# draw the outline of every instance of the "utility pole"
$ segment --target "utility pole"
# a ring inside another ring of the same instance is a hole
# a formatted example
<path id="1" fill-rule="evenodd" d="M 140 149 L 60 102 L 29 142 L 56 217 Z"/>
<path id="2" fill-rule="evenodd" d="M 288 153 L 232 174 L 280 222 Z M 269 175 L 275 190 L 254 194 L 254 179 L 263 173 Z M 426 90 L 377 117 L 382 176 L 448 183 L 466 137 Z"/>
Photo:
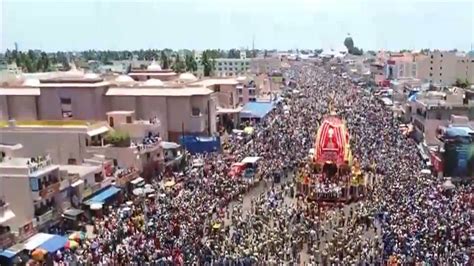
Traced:
<path id="1" fill-rule="evenodd" d="M 255 49 L 255 34 L 253 34 L 252 41 L 252 55 L 255 59 L 256 56 Z"/>

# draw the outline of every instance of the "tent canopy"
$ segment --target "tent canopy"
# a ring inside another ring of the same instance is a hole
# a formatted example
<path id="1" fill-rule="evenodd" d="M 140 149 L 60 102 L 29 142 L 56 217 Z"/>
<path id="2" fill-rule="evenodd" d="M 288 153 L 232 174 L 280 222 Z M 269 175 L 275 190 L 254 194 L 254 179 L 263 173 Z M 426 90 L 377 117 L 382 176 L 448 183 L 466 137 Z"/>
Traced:
<path id="1" fill-rule="evenodd" d="M 37 233 L 37 234 L 28 239 L 24 244 L 26 250 L 33 250 L 35 249 L 50 239 L 54 237 L 54 235 L 43 233 Z"/>
<path id="2" fill-rule="evenodd" d="M 243 118 L 258 118 L 260 119 L 264 117 L 274 108 L 274 104 L 271 102 L 249 102 L 244 105 L 243 109 L 240 113 L 240 117 Z"/>
<path id="3" fill-rule="evenodd" d="M 22 244 L 17 244 L 7 249 L 0 253 L 0 257 L 2 257 L 10 259 L 14 257 L 19 253 L 25 249 L 24 245 Z"/>
<path id="4" fill-rule="evenodd" d="M 52 253 L 63 248 L 66 244 L 68 240 L 67 238 L 57 235 L 53 235 L 52 237 L 39 246 L 40 248 L 45 250 L 49 252 L 50 253 Z"/>
<path id="5" fill-rule="evenodd" d="M 241 162 L 245 164 L 249 163 L 252 164 L 253 164 L 260 160 L 263 157 L 247 157 L 245 158 L 241 161 Z"/>
<path id="6" fill-rule="evenodd" d="M 116 194 L 121 191 L 121 189 L 117 187 L 113 186 L 110 186 L 97 194 L 84 203 L 87 205 L 90 205 L 96 203 L 102 204 L 108 199 Z"/>

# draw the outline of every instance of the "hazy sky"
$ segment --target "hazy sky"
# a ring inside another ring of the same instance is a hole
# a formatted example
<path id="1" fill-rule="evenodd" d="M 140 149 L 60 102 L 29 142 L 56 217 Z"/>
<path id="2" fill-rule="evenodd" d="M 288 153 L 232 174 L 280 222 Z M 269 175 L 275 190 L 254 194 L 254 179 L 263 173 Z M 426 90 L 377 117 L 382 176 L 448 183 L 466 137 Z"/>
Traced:
<path id="1" fill-rule="evenodd" d="M 156 0 L 152 1 L 138 0 L 119 1 L 111 0 L 0 0 L 1 6 L 1 50 L 14 47 L 14 42 L 18 43 L 20 49 L 41 49 L 49 51 L 65 50 L 106 49 L 186 48 L 191 49 L 252 47 L 252 36 L 255 36 L 255 47 L 284 49 L 303 48 L 339 48 L 348 32 L 352 35 L 356 46 L 366 49 L 414 49 L 429 48 L 469 50 L 474 40 L 474 0 L 443 0 L 439 1 L 419 0 Z"/>

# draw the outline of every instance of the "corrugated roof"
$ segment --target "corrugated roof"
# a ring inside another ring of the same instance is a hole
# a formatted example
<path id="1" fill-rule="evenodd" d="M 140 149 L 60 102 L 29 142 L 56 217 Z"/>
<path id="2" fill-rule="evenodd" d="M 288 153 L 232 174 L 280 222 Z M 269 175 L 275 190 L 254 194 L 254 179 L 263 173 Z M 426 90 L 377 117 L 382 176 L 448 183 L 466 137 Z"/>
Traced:
<path id="1" fill-rule="evenodd" d="M 183 88 L 111 88 L 107 91 L 106 96 L 183 96 L 204 95 L 208 95 L 213 93 L 213 91 L 204 87 L 187 87 Z"/>

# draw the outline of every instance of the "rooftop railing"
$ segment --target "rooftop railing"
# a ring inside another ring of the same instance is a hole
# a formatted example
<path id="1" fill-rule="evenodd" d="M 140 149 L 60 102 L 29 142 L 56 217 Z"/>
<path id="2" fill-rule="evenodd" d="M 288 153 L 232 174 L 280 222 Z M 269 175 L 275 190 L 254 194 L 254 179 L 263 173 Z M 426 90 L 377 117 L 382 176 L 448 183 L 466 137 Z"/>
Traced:
<path id="1" fill-rule="evenodd" d="M 52 165 L 52 161 L 48 154 L 47 156 L 40 156 L 29 158 L 31 159 L 27 161 L 28 171 L 29 174 L 32 174 L 36 172 Z"/>

